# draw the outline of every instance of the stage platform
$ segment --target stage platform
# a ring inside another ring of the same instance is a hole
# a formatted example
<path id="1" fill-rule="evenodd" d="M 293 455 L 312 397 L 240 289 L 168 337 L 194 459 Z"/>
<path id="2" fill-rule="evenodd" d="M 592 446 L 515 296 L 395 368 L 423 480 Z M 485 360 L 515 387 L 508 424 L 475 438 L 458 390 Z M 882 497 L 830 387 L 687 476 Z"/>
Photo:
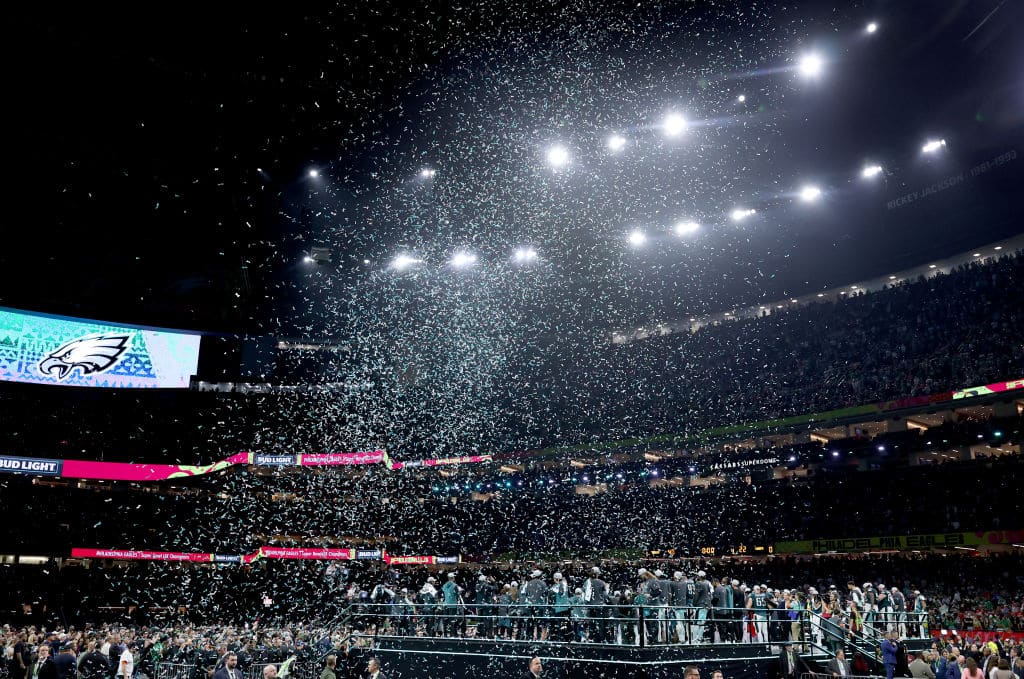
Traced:
<path id="1" fill-rule="evenodd" d="M 383 661 L 389 678 L 436 677 L 452 677 L 519 678 L 525 676 L 530 658 L 537 654 L 542 660 L 545 678 L 598 677 L 605 679 L 645 678 L 662 679 L 682 677 L 684 666 L 696 665 L 704 678 L 709 679 L 713 670 L 720 669 L 728 679 L 752 679 L 778 676 L 778 654 L 763 644 L 678 645 L 645 647 L 583 643 L 557 643 L 450 638 L 377 637 L 373 652 Z"/>

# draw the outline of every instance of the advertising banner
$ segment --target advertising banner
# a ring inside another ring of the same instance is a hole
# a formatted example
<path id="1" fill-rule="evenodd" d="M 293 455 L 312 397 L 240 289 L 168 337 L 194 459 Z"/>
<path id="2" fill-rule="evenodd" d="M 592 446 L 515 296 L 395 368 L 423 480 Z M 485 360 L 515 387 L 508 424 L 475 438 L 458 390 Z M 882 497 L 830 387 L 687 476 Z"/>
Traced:
<path id="1" fill-rule="evenodd" d="M 268 547 L 260 547 L 258 553 L 245 557 L 251 561 L 257 558 L 308 560 L 349 560 L 353 558 L 352 549 L 320 548 L 296 548 Z"/>
<path id="2" fill-rule="evenodd" d="M 1011 544 L 1024 541 L 1024 531 L 1018 530 L 1003 531 L 953 532 L 949 533 L 853 538 L 833 538 L 799 541 L 789 541 L 774 543 L 774 554 L 809 554 L 831 552 L 882 551 L 895 550 L 917 550 L 933 548 L 977 547 L 984 545 Z"/>
<path id="3" fill-rule="evenodd" d="M 355 558 L 361 560 L 365 559 L 374 560 L 381 560 L 383 553 L 381 549 L 358 549 L 355 554 Z"/>
<path id="4" fill-rule="evenodd" d="M 293 466 L 297 464 L 297 456 L 286 454 L 253 454 L 252 459 L 252 464 L 259 466 Z"/>
<path id="5" fill-rule="evenodd" d="M 385 562 L 391 565 L 428 565 L 434 562 L 434 556 L 390 556 L 386 555 L 384 558 Z"/>
<path id="6" fill-rule="evenodd" d="M 0 471 L 10 473 L 16 473 L 36 475 L 56 476 L 60 476 L 64 461 L 49 459 L 31 458 L 7 456 L 0 456 Z"/>
<path id="7" fill-rule="evenodd" d="M 33 313 L 0 307 L 0 380 L 65 386 L 123 388 L 187 388 L 197 368 L 201 334 L 182 331 L 116 325 L 104 322 Z"/>
<path id="8" fill-rule="evenodd" d="M 1024 379 L 994 383 L 982 386 L 968 388 L 953 392 L 952 398 L 956 400 L 978 396 L 998 393 L 1020 389 L 1024 389 Z"/>
<path id="9" fill-rule="evenodd" d="M 213 562 L 215 554 L 209 553 L 193 553 L 135 550 L 97 549 L 73 548 L 71 554 L 72 558 L 100 558 L 120 560 L 180 561 L 185 562 Z"/>
<path id="10" fill-rule="evenodd" d="M 375 464 L 383 462 L 384 451 L 380 450 L 366 452 L 344 453 L 302 454 L 297 456 L 298 464 L 304 466 L 335 466 L 346 465 Z"/>
<path id="11" fill-rule="evenodd" d="M 88 558 L 122 560 L 141 560 L 248 564 L 260 559 L 319 560 L 381 560 L 391 565 L 415 565 L 452 564 L 461 562 L 461 556 L 431 556 L 427 555 L 399 556 L 388 555 L 384 549 L 319 548 L 295 548 L 263 546 L 253 553 L 246 555 L 232 555 L 209 553 L 189 553 L 169 551 L 156 551 L 121 549 L 73 548 L 70 555 L 74 558 Z"/>
<path id="12" fill-rule="evenodd" d="M 493 461 L 493 455 L 487 454 L 485 455 L 473 455 L 447 458 L 429 459 L 417 461 L 401 462 L 396 461 L 391 463 L 391 469 L 396 470 L 408 467 L 417 467 L 421 466 L 425 467 L 487 462 Z"/>

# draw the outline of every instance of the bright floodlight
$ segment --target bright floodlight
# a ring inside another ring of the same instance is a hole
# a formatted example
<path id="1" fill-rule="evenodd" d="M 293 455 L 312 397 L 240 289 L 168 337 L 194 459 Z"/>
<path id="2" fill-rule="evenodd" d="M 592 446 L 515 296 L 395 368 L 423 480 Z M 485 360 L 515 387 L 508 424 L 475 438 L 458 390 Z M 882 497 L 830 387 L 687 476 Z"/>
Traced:
<path id="1" fill-rule="evenodd" d="M 694 221 L 684 221 L 676 224 L 675 231 L 678 235 L 688 235 L 694 233 L 700 229 L 699 224 Z"/>
<path id="2" fill-rule="evenodd" d="M 633 230 L 629 235 L 629 240 L 630 244 L 636 247 L 642 246 L 646 241 L 646 235 L 642 231 L 638 230 Z"/>
<path id="3" fill-rule="evenodd" d="M 477 261 L 477 256 L 471 253 L 462 252 L 454 254 L 450 261 L 450 262 L 453 267 L 459 268 L 463 268 L 471 266 Z"/>
<path id="4" fill-rule="evenodd" d="M 554 168 L 561 168 L 568 164 L 569 160 L 569 152 L 565 147 L 558 145 L 549 149 L 547 153 L 547 163 Z"/>
<path id="5" fill-rule="evenodd" d="M 870 34 L 875 33 L 878 28 L 878 24 L 875 22 L 870 22 L 866 27 L 866 32 Z"/>
<path id="6" fill-rule="evenodd" d="M 800 199 L 806 202 L 812 202 L 816 200 L 820 197 L 822 192 L 820 188 L 812 185 L 809 185 L 802 188 L 800 192 Z"/>
<path id="7" fill-rule="evenodd" d="M 940 139 L 936 140 L 930 140 L 924 144 L 922 148 L 922 152 L 927 153 L 933 153 L 945 147 L 946 143 L 944 139 Z"/>
<path id="8" fill-rule="evenodd" d="M 607 146 L 610 151 L 616 152 L 622 149 L 626 144 L 626 139 L 619 135 L 614 134 L 607 139 Z"/>
<path id="9" fill-rule="evenodd" d="M 306 263 L 314 263 L 315 259 L 311 256 L 310 255 L 306 255 L 305 257 L 304 255 L 303 261 Z"/>
<path id="10" fill-rule="evenodd" d="M 310 169 L 308 173 L 310 177 L 315 178 L 319 176 L 319 174 L 318 170 L 314 168 L 315 169 Z"/>
<path id="11" fill-rule="evenodd" d="M 753 215 L 756 211 L 753 209 L 748 209 L 736 208 L 731 214 L 732 219 L 735 221 L 741 221 Z"/>
<path id="12" fill-rule="evenodd" d="M 429 179 L 434 177 L 436 173 L 436 170 L 429 168 L 423 168 L 420 172 L 420 176 L 425 179 Z"/>
<path id="13" fill-rule="evenodd" d="M 665 134 L 671 137 L 679 136 L 687 127 L 687 121 L 682 115 L 675 113 L 671 113 L 666 116 L 662 126 Z"/>
<path id="14" fill-rule="evenodd" d="M 879 165 L 870 165 L 863 168 L 861 175 L 864 178 L 869 179 L 881 174 L 883 172 L 883 168 Z"/>
<path id="15" fill-rule="evenodd" d="M 391 264 L 392 268 L 400 271 L 408 268 L 415 264 L 419 263 L 422 261 L 407 255 L 398 255 L 393 259 Z"/>
<path id="16" fill-rule="evenodd" d="M 824 66 L 824 62 L 820 56 L 812 53 L 804 56 L 800 59 L 799 68 L 802 75 L 809 77 L 814 77 L 820 75 Z"/>
<path id="17" fill-rule="evenodd" d="M 513 256 L 514 260 L 519 263 L 526 263 L 535 260 L 537 257 L 537 252 L 532 248 L 520 248 L 516 250 Z"/>
<path id="18" fill-rule="evenodd" d="M 737 101 L 740 103 L 744 103 L 746 100 L 745 94 L 741 94 L 737 97 Z"/>

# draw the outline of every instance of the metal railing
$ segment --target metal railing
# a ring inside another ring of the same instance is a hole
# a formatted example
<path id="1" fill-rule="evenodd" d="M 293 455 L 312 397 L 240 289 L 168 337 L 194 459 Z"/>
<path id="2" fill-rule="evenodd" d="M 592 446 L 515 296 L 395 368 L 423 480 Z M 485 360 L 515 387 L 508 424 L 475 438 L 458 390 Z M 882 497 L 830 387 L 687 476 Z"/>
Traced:
<path id="1" fill-rule="evenodd" d="M 598 643 L 643 646 L 692 644 L 780 644 L 790 642 L 804 650 L 809 648 L 811 618 L 807 610 L 755 610 L 743 608 L 687 607 L 632 603 L 616 605 L 573 605 L 506 603 L 457 604 L 404 602 L 388 603 L 354 604 L 339 617 L 378 636 L 413 637 L 450 637 L 576 643 Z"/>
<path id="2" fill-rule="evenodd" d="M 165 662 L 157 662 L 155 669 L 155 679 L 199 679 L 202 668 L 196 664 L 175 663 Z"/>

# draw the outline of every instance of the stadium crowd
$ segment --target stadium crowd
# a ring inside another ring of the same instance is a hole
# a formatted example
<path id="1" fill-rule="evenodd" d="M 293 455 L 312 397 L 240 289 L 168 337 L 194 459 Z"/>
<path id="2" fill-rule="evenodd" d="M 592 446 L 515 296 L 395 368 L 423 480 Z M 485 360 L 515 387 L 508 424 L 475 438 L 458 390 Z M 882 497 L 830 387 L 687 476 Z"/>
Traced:
<path id="1" fill-rule="evenodd" d="M 397 459 L 416 459 L 482 452 L 497 452 L 674 432 L 693 434 L 709 427 L 756 421 L 963 388 L 1024 376 L 1024 314 L 1012 293 L 1024 287 L 1024 258 L 1015 253 L 924 279 L 902 282 L 882 291 L 779 310 L 763 318 L 739 320 L 701 328 L 697 333 L 673 333 L 623 345 L 612 345 L 606 337 L 548 336 L 508 339 L 510 357 L 500 376 L 472 387 L 472 412 L 462 412 L 464 426 L 449 432 L 452 404 L 444 396 L 453 386 L 430 381 L 452 376 L 420 364 L 415 380 L 405 374 L 409 347 L 353 347 L 332 359 L 332 374 L 303 374 L 290 362 L 291 378 L 314 383 L 346 375 L 347 387 L 319 393 L 138 393 L 6 387 L 0 391 L 0 448 L 9 454 L 47 457 L 168 462 L 203 465 L 243 450 L 277 453 L 385 448 Z M 34 413 L 61 412 L 61 417 L 43 423 Z"/>
<path id="2" fill-rule="evenodd" d="M 278 592 L 282 606 L 255 606 L 235 617 L 223 609 L 198 621 L 194 609 L 148 607 L 142 600 L 134 611 L 123 609 L 119 620 L 68 626 L 57 614 L 41 621 L 14 620 L 2 629 L 6 673 L 11 677 L 50 678 L 32 670 L 44 645 L 57 661 L 55 678 L 90 679 L 116 677 L 126 656 L 131 676 L 154 676 L 155 663 L 189 667 L 188 678 L 212 675 L 234 652 L 241 676 L 256 677 L 271 663 L 275 672 L 299 676 L 331 655 L 355 667 L 365 658 L 358 644 L 377 635 L 466 636 L 560 642 L 630 644 L 689 643 L 765 642 L 779 648 L 791 643 L 800 651 L 814 644 L 848 652 L 854 669 L 868 667 L 859 656 L 878 654 L 882 636 L 890 632 L 899 639 L 928 636 L 928 625 L 938 623 L 947 598 L 962 612 L 972 608 L 1001 612 L 1018 632 L 1023 630 L 1024 556 L 1012 552 L 984 558 L 952 554 L 903 554 L 726 560 L 604 561 L 489 565 L 461 564 L 448 571 L 430 567 L 393 567 L 367 562 L 266 564 L 266 570 L 150 563 L 112 566 L 113 578 L 89 571 L 69 583 L 109 585 L 136 578 L 152 595 L 164 580 L 188 581 L 191 574 L 207 573 L 199 589 L 206 589 L 221 572 L 241 575 L 210 598 L 225 601 L 244 597 L 246 582 L 293 584 L 299 575 L 313 590 Z M 1020 670 L 1021 646 L 1007 633 L 982 641 L 968 625 L 934 641 L 935 656 L 925 652 L 921 657 L 934 668 L 958 661 L 958 673 L 969 657 L 987 671 L 998 667 L 988 658 L 993 652 Z M 1001 588 L 970 587 L 962 583 L 1000 581 Z M 51 574 L 51 582 L 67 574 Z M 876 578 L 883 573 L 888 586 Z"/>

